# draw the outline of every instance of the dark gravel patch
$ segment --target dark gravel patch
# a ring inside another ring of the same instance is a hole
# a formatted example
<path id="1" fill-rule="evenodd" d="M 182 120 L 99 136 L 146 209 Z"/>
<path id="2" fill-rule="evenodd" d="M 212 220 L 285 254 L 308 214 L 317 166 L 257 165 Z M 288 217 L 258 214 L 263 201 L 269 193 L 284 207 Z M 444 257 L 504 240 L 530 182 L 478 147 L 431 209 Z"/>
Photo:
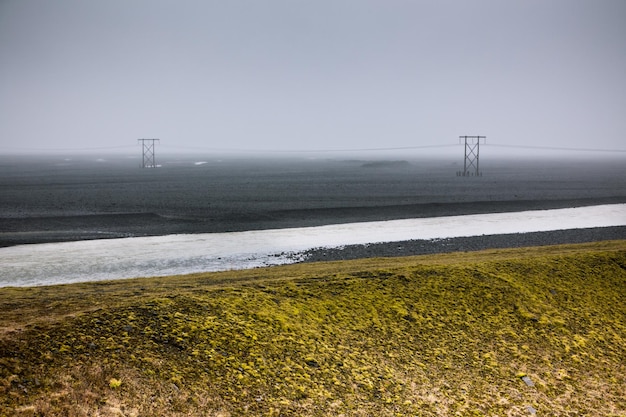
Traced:
<path id="1" fill-rule="evenodd" d="M 616 227 L 561 230 L 556 231 L 492 235 L 426 240 L 415 240 L 385 243 L 377 243 L 362 245 L 351 245 L 340 248 L 321 248 L 304 252 L 305 262 L 344 260 L 377 257 L 393 257 L 454 252 L 466 252 L 487 249 L 539 246 L 593 242 L 597 241 L 626 239 L 626 226 Z"/>

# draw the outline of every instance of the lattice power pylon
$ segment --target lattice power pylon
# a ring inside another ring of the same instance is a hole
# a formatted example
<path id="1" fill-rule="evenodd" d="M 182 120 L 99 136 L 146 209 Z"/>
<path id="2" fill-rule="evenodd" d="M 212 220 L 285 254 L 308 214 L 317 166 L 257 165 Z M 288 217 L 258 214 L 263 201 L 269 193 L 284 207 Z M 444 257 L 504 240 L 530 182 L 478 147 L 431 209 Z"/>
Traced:
<path id="1" fill-rule="evenodd" d="M 464 139 L 465 150 L 464 165 L 463 171 L 458 171 L 456 176 L 482 176 L 482 173 L 479 168 L 479 158 L 480 144 L 482 139 L 484 145 L 486 142 L 486 136 L 460 136 L 458 140 Z"/>
<path id="2" fill-rule="evenodd" d="M 155 154 L 155 143 L 161 139 L 138 139 L 138 142 L 141 142 L 142 146 L 142 155 L 143 153 L 142 162 L 142 168 L 157 168 Z"/>

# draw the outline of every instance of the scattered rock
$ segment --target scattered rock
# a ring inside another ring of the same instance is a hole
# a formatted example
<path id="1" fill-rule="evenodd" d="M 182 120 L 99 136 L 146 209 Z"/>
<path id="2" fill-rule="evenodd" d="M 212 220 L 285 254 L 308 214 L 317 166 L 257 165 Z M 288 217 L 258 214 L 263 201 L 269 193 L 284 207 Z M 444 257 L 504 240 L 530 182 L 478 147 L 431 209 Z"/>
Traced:
<path id="1" fill-rule="evenodd" d="M 313 368 L 319 368 L 320 366 L 320 365 L 316 360 L 312 359 L 309 359 L 304 362 L 309 366 Z"/>
<path id="2" fill-rule="evenodd" d="M 527 386 L 532 387 L 535 385 L 533 381 L 528 376 L 524 376 L 520 378 L 525 382 Z"/>

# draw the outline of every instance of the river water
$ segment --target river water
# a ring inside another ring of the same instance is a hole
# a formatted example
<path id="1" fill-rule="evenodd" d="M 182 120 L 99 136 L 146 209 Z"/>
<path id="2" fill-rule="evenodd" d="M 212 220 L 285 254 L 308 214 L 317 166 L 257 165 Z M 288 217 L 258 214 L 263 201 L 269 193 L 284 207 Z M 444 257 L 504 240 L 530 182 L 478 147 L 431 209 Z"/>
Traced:
<path id="1" fill-rule="evenodd" d="M 1 248 L 2 271 L 0 286 L 30 286 L 137 277 L 169 275 L 248 268 L 297 262 L 302 259 L 301 253 L 309 249 L 324 247 L 339 247 L 347 245 L 402 241 L 416 239 L 440 239 L 458 237 L 617 226 L 626 226 L 626 203 L 585 207 L 500 213 L 495 213 L 340 224 L 322 226 L 203 234 L 185 234 L 23 245 Z"/>

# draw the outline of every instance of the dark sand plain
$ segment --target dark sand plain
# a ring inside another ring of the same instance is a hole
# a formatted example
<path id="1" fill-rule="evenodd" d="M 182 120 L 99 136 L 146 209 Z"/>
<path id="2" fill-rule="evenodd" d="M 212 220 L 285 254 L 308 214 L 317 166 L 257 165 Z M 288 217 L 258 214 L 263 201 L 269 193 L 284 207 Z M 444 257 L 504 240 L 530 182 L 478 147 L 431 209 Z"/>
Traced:
<path id="1" fill-rule="evenodd" d="M 163 156 L 158 162 L 161 166 L 155 169 L 141 169 L 139 158 L 120 155 L 97 156 L 89 155 L 8 156 L 0 156 L 0 246 L 91 239 L 188 233 L 226 232 L 356 222 L 572 207 L 626 202 L 626 160 L 622 157 L 588 158 L 520 158 L 482 159 L 482 177 L 459 177 L 455 174 L 462 166 L 462 159 L 414 157 L 410 159 L 368 156 L 364 158 L 328 157 L 269 157 Z M 492 245 L 485 238 L 470 245 L 468 239 L 435 243 L 423 251 L 460 250 L 477 247 L 529 242 L 562 243 L 626 237 L 624 227 L 543 234 L 492 238 Z M 415 241 L 412 250 L 397 250 L 398 245 L 370 246 L 363 254 L 415 253 L 426 243 Z M 311 259 L 355 257 L 358 251 L 354 248 L 353 254 L 311 254 Z"/>

